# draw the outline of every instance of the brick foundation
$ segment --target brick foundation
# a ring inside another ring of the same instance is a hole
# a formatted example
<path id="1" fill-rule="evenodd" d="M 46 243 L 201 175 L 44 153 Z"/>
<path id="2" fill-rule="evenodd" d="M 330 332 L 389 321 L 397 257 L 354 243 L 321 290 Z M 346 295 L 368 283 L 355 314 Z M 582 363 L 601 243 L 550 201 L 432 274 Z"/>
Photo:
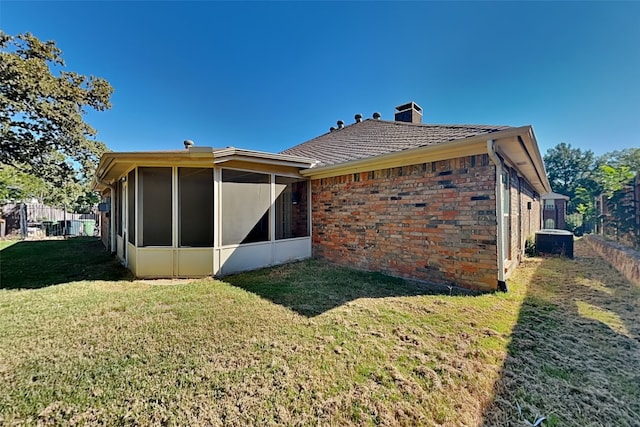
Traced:
<path id="1" fill-rule="evenodd" d="M 536 231 L 540 230 L 541 226 L 541 201 L 540 197 L 526 180 L 518 175 L 514 169 L 509 169 L 510 175 L 510 245 L 507 251 L 509 255 L 505 266 L 506 270 L 507 276 L 516 268 L 524 255 L 525 242 L 529 237 L 534 238 Z"/>
<path id="2" fill-rule="evenodd" d="M 585 235 L 584 238 L 595 251 L 628 279 L 633 284 L 637 287 L 640 287 L 640 253 L 631 249 L 603 239 L 593 235 Z"/>

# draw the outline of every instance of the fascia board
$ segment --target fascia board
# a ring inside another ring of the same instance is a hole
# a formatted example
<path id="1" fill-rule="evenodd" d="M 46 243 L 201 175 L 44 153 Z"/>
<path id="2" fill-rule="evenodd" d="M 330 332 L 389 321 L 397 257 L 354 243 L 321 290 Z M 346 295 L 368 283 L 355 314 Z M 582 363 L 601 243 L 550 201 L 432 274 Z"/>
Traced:
<path id="1" fill-rule="evenodd" d="M 415 148 L 364 159 L 357 160 L 325 167 L 306 169 L 301 171 L 302 175 L 315 179 L 324 178 L 393 167 L 407 166 L 413 164 L 422 163 L 426 161 L 430 162 L 486 153 L 486 137 L 481 139 L 467 139 L 454 141 L 433 145 Z"/>
<path id="2" fill-rule="evenodd" d="M 316 179 L 387 168 L 404 166 L 429 161 L 429 162 L 487 153 L 486 144 L 487 139 L 500 140 L 521 137 L 527 142 L 527 150 L 532 154 L 533 166 L 537 172 L 543 179 L 540 190 L 550 188 L 540 153 L 531 126 L 527 125 L 474 136 L 468 138 L 400 151 L 369 158 L 356 160 L 329 166 L 302 170 L 300 175 Z"/>
<path id="3" fill-rule="evenodd" d="M 217 156 L 214 160 L 214 165 L 220 165 L 232 161 L 239 161 L 258 164 L 269 165 L 285 166 L 299 168 L 308 168 L 310 164 L 308 162 L 302 163 L 294 162 L 286 160 L 282 160 L 274 159 L 263 158 L 249 157 L 241 155 L 227 155 L 219 159 Z"/>
<path id="4" fill-rule="evenodd" d="M 527 139 L 532 146 L 530 152 L 534 154 L 534 159 L 535 163 L 534 165 L 539 172 L 543 180 L 542 184 L 549 193 L 551 190 L 551 186 L 547 176 L 546 169 L 544 165 L 544 161 L 541 155 L 537 141 L 534 133 L 532 127 L 529 127 L 528 137 Z"/>
<path id="5" fill-rule="evenodd" d="M 309 168 L 315 163 L 314 159 L 302 157 L 279 154 L 233 148 L 225 148 L 227 149 L 217 150 L 213 152 L 216 164 L 232 160 L 240 160 L 248 162 L 287 166 L 302 168 Z"/>
<path id="6" fill-rule="evenodd" d="M 502 156 L 510 162 L 512 167 L 516 167 L 528 180 L 539 194 L 544 194 L 550 191 L 550 186 L 542 158 L 539 151 L 531 126 L 525 126 L 520 128 L 522 132 L 518 134 L 516 139 L 508 139 L 508 144 L 505 144 L 505 139 L 503 138 L 496 140 L 496 150 Z M 527 165 L 517 166 L 516 159 L 520 160 L 524 159 Z"/>

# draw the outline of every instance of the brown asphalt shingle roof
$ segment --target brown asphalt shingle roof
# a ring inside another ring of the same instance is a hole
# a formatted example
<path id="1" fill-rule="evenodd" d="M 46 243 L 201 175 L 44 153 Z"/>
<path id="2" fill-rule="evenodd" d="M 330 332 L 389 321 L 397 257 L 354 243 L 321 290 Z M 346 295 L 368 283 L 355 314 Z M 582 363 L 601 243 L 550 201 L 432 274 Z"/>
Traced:
<path id="1" fill-rule="evenodd" d="M 355 123 L 325 134 L 281 152 L 285 154 L 316 159 L 320 162 L 317 166 L 327 166 L 380 155 L 429 145 L 433 145 L 508 129 L 509 126 L 463 125 L 434 125 L 367 119 L 359 123 Z"/>

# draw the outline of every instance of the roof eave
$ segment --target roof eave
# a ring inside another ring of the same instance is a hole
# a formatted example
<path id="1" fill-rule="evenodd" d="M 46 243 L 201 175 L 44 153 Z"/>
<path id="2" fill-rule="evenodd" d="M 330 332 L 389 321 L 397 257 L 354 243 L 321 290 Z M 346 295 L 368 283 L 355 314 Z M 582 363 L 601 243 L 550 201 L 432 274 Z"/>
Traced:
<path id="1" fill-rule="evenodd" d="M 497 142 L 496 146 L 499 153 L 511 161 L 512 165 L 518 169 L 522 175 L 526 177 L 529 182 L 539 194 L 544 194 L 550 192 L 551 188 L 537 142 L 532 126 L 528 125 L 513 129 L 517 131 L 513 140 L 506 137 L 507 143 L 501 143 L 505 138 L 494 138 Z"/>
<path id="2" fill-rule="evenodd" d="M 304 157 L 264 152 L 251 150 L 239 149 L 232 147 L 214 151 L 214 164 L 219 164 L 233 160 L 239 160 L 257 163 L 261 163 L 302 168 L 308 168 L 313 166 L 317 160 Z"/>
<path id="3" fill-rule="evenodd" d="M 505 140 L 522 140 L 524 144 L 513 144 L 509 148 L 512 152 L 517 151 L 519 156 L 525 157 L 530 164 L 525 172 L 529 181 L 541 195 L 550 191 L 550 187 L 540 152 L 531 126 L 527 126 L 515 127 L 480 134 L 469 137 L 385 154 L 321 167 L 305 169 L 299 172 L 304 176 L 316 179 L 386 168 L 402 166 L 419 163 L 426 161 L 430 162 L 487 153 L 486 141 L 490 139 L 498 141 Z"/>
<path id="4" fill-rule="evenodd" d="M 97 167 L 92 188 L 96 190 L 104 189 L 133 167 L 141 165 L 155 165 L 180 162 L 184 163 L 195 162 L 205 165 L 209 164 L 214 165 L 223 163 L 232 160 L 239 160 L 258 164 L 286 166 L 301 169 L 312 167 L 317 162 L 313 159 L 296 156 L 269 153 L 250 150 L 238 149 L 231 147 L 223 149 L 214 149 L 210 147 L 190 147 L 189 149 L 176 151 L 132 152 L 112 152 L 104 153 Z"/>
<path id="5" fill-rule="evenodd" d="M 362 172 L 381 168 L 420 163 L 422 161 L 415 161 L 415 157 L 427 157 L 429 161 L 437 161 L 452 158 L 486 153 L 486 139 L 508 138 L 506 137 L 517 135 L 520 128 L 510 128 L 505 130 L 485 133 L 469 137 L 403 150 L 366 158 L 320 167 L 301 170 L 301 175 L 316 178 L 322 178 L 350 173 Z"/>

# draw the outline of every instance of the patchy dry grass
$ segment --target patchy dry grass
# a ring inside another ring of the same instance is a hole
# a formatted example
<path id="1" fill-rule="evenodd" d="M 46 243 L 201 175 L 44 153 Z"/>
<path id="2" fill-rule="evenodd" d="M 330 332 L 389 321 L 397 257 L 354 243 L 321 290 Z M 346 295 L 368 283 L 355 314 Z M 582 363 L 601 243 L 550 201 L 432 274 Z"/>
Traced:
<path id="1" fill-rule="evenodd" d="M 584 241 L 576 241 L 576 260 L 557 258 L 540 258 L 529 260 L 518 272 L 516 280 L 528 288 L 508 349 L 508 355 L 500 380 L 496 385 L 496 398 L 486 414 L 486 425 L 511 425 L 510 421 L 518 417 L 514 403 L 520 404 L 525 418 L 532 422 L 538 414 L 547 417 L 546 426 L 640 426 L 640 290 L 635 288 L 616 271 L 593 252 Z"/>
<path id="2" fill-rule="evenodd" d="M 143 282 L 107 280 L 78 281 L 37 289 L 0 291 L 0 424 L 265 425 L 453 425 L 521 425 L 514 405 L 519 402 L 526 417 L 532 418 L 536 411 L 551 418 L 547 425 L 633 425 L 640 401 L 638 296 L 615 272 L 583 252 L 578 241 L 578 260 L 536 259 L 527 261 L 514 279 L 509 294 L 455 295 L 376 274 L 356 272 L 311 261 L 230 277 L 224 281 L 204 280 L 159 287 Z M 11 268 L 2 251 L 2 269 Z M 609 418 L 589 418 L 596 413 Z"/>

